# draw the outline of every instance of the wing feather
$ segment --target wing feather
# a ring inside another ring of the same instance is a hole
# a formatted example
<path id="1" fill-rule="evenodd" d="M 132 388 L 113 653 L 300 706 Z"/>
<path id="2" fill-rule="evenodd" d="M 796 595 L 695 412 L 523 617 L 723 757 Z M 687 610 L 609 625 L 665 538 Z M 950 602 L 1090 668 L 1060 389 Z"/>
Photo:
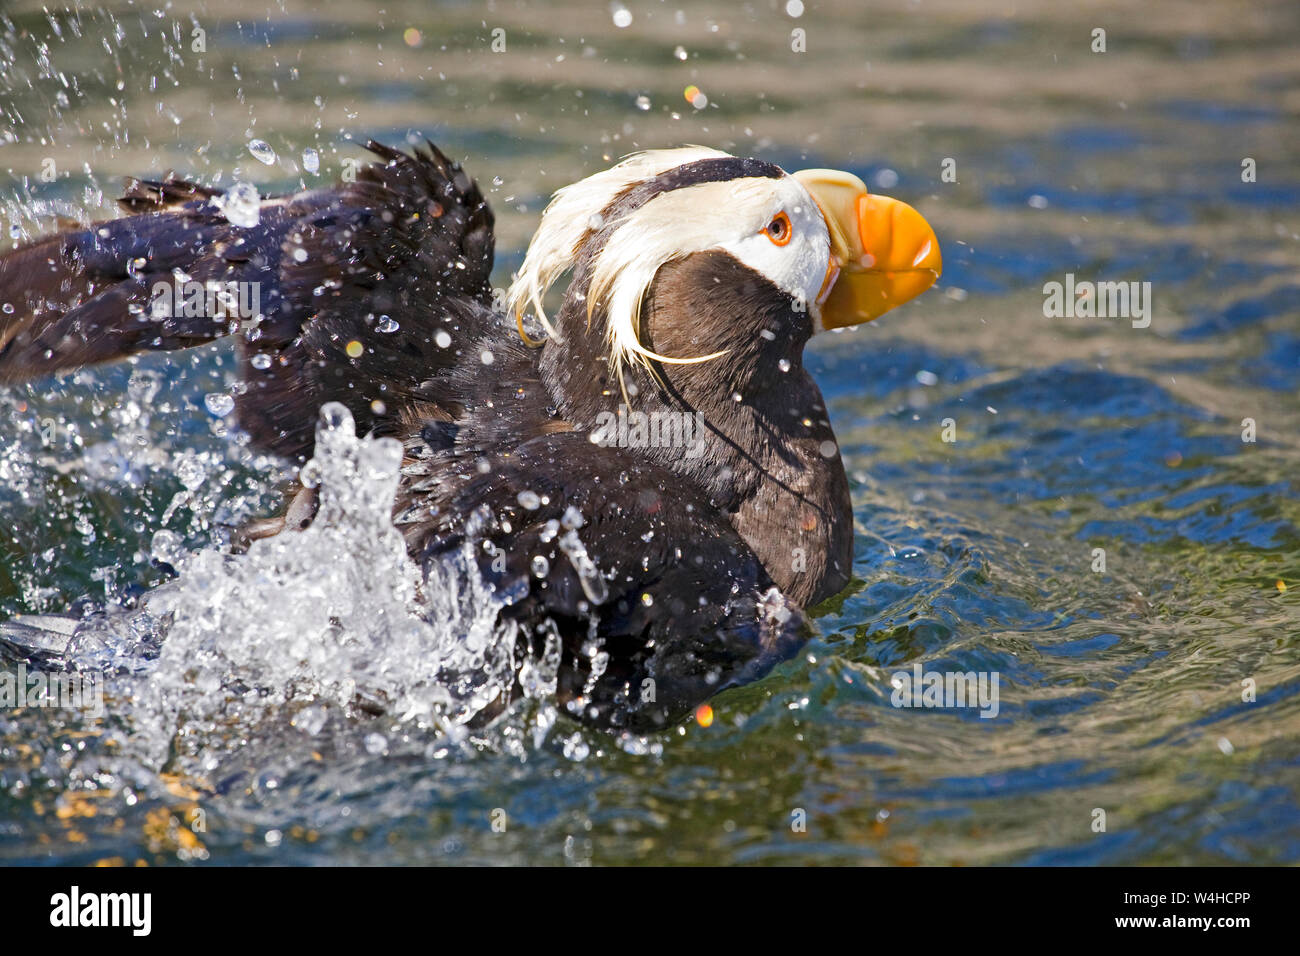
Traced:
<path id="1" fill-rule="evenodd" d="M 384 415 L 397 415 L 421 383 L 454 360 L 457 349 L 438 346 L 438 332 L 477 340 L 489 315 L 494 216 L 472 177 L 431 143 L 408 154 L 371 141 L 366 148 L 379 159 L 335 187 L 261 200 L 256 226 L 233 225 L 223 212 L 224 192 L 170 176 L 160 180 L 129 180 L 120 203 L 127 217 L 53 235 L 0 257 L 0 384 L 13 383 L 142 352 L 188 348 L 236 333 L 247 388 L 237 401 L 240 419 L 261 448 L 295 458 L 311 453 L 316 409 L 329 400 L 344 402 L 364 429 L 379 426 Z M 260 308 L 257 316 L 237 319 L 154 309 L 155 291 L 175 282 L 237 283 Z"/>

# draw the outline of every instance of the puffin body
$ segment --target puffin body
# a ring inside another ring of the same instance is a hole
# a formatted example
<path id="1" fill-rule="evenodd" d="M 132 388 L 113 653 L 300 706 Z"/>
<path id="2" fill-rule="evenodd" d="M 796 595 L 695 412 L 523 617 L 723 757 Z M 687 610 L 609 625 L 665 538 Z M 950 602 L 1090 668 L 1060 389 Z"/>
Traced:
<path id="1" fill-rule="evenodd" d="M 668 726 L 719 690 L 758 678 L 802 646 L 808 632 L 802 609 L 842 591 L 851 573 L 852 517 L 848 486 L 821 392 L 802 364 L 803 347 L 818 332 L 868 321 L 932 285 L 942 265 L 933 231 L 910 206 L 872 195 L 856 177 L 825 169 L 789 174 L 773 164 L 696 147 L 642 152 L 556 193 L 501 308 L 490 290 L 493 215 L 471 178 L 433 146 L 408 155 L 371 143 L 380 161 L 338 187 L 260 201 L 254 221 L 226 195 L 178 180 L 131 183 L 122 204 L 136 215 L 53 236 L 0 257 L 0 299 L 17 307 L 0 315 L 0 384 L 148 350 L 180 348 L 235 334 L 245 386 L 236 399 L 239 422 L 260 448 L 300 460 L 310 455 L 318 409 L 329 401 L 343 402 L 363 429 L 402 440 L 406 454 L 393 520 L 426 572 L 468 552 L 503 602 L 502 616 L 518 625 L 519 653 L 555 665 L 557 700 L 576 719 L 637 732 Z M 159 281 L 259 283 L 261 310 L 254 323 L 171 313 L 156 306 Z M 314 490 L 299 488 L 283 515 L 248 527 L 249 539 L 301 527 L 315 515 Z M 546 314 L 546 294 L 568 272 L 569 282 L 554 316 Z M 490 716 L 519 694 L 519 685 L 502 689 Z"/>

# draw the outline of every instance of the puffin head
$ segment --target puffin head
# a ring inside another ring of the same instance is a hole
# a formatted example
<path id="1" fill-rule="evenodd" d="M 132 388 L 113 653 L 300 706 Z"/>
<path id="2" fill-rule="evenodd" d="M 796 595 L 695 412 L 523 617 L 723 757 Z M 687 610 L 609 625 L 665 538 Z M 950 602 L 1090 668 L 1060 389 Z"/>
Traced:
<path id="1" fill-rule="evenodd" d="M 546 210 L 507 300 L 527 341 L 522 315 L 530 308 L 546 333 L 538 368 L 562 420 L 598 439 L 601 420 L 621 413 L 690 415 L 700 426 L 700 439 L 690 450 L 648 442 L 637 446 L 644 455 L 705 492 L 725 512 L 782 592 L 802 606 L 825 599 L 846 585 L 852 564 L 853 522 L 848 482 L 823 397 L 802 363 L 804 346 L 815 333 L 864 324 L 933 285 L 942 267 L 935 234 L 920 215 L 901 202 L 869 194 L 861 179 L 844 172 L 811 169 L 791 175 L 769 162 L 691 147 L 641 153 L 558 192 Z M 550 318 L 542 302 L 547 291 L 566 272 L 572 272 L 560 309 Z"/>
<path id="2" fill-rule="evenodd" d="M 741 357 L 747 348 L 742 336 L 767 331 L 797 341 L 799 351 L 812 333 L 862 324 L 926 291 L 942 272 L 939 244 L 929 224 L 906 203 L 869 193 L 861 178 L 838 170 L 810 169 L 790 174 L 768 161 L 735 157 L 710 148 L 688 147 L 635 153 L 613 167 L 559 190 L 547 208 L 507 299 L 526 339 L 522 316 L 529 307 L 551 338 L 563 344 L 576 336 L 603 353 L 620 383 L 630 368 L 698 364 Z M 698 298 L 647 316 L 645 307 L 668 268 L 694 258 L 713 267 L 695 275 L 698 292 L 712 304 L 730 297 L 751 314 L 763 295 L 793 317 L 787 329 L 749 327 L 740 315 L 721 329 L 704 327 Z M 569 269 L 574 272 L 563 307 L 553 323 L 542 302 L 547 290 Z M 666 347 L 669 342 L 692 347 L 679 351 Z"/>

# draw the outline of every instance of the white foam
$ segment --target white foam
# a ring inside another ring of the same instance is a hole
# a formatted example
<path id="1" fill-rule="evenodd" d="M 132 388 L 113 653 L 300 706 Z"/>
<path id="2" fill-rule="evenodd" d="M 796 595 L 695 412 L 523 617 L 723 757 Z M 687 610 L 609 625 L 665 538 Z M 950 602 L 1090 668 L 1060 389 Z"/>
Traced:
<path id="1" fill-rule="evenodd" d="M 80 665 L 117 670 L 120 699 L 133 698 L 131 721 L 141 758 L 159 765 L 173 757 L 198 759 L 210 767 L 214 756 L 256 735 L 261 723 L 286 716 L 309 737 L 324 725 L 320 708 L 338 715 L 382 711 L 386 720 L 464 738 L 462 726 L 494 703 L 523 667 L 525 695 L 546 701 L 555 691 L 556 652 L 531 661 L 517 660 L 515 625 L 498 620 L 504 601 L 481 579 L 469 548 L 428 569 L 427 580 L 411 559 L 391 517 L 402 459 L 402 446 L 392 438 L 357 438 L 352 417 L 342 405 L 330 404 L 321 409 L 315 456 L 302 470 L 303 483 L 317 486 L 321 505 L 310 527 L 258 540 L 241 556 L 210 550 L 178 556 L 169 538 L 159 544 L 178 565 L 179 578 L 147 594 L 142 611 L 99 618 L 79 627 L 69 645 L 69 657 Z"/>

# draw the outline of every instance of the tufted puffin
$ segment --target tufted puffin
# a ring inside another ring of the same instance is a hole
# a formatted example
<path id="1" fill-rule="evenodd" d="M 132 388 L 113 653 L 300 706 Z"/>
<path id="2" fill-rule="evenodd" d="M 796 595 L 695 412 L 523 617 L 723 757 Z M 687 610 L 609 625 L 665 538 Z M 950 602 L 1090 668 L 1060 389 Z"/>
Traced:
<path id="1" fill-rule="evenodd" d="M 558 663 L 556 695 L 563 709 L 583 722 L 640 732 L 669 726 L 720 690 L 756 679 L 800 648 L 809 633 L 802 609 L 839 593 L 850 581 L 853 525 L 848 485 L 823 397 L 801 360 L 812 335 L 866 322 L 923 292 L 941 273 L 940 249 L 932 228 L 909 205 L 870 193 L 853 174 L 816 168 L 791 174 L 769 162 L 698 147 L 643 151 L 555 193 L 508 291 L 491 289 L 494 215 L 472 178 L 431 143 L 409 154 L 370 142 L 374 160 L 347 183 L 279 197 L 250 197 L 177 179 L 129 180 L 120 205 L 131 215 L 46 237 L 0 256 L 0 385 L 142 352 L 179 349 L 234 336 L 244 385 L 236 399 L 237 420 L 258 448 L 303 462 L 312 454 L 315 422 L 327 402 L 345 405 L 362 431 L 399 438 L 406 451 L 393 519 L 424 569 L 468 545 L 522 637 L 522 652 Z M 258 312 L 249 318 L 159 304 L 159 284 L 183 281 L 233 289 L 256 283 Z M 295 485 L 282 515 L 249 525 L 244 540 L 305 527 L 315 512 L 315 490 Z M 546 294 L 567 273 L 562 301 L 548 314 Z M 503 690 L 490 713 L 499 713 L 519 691 Z"/>

